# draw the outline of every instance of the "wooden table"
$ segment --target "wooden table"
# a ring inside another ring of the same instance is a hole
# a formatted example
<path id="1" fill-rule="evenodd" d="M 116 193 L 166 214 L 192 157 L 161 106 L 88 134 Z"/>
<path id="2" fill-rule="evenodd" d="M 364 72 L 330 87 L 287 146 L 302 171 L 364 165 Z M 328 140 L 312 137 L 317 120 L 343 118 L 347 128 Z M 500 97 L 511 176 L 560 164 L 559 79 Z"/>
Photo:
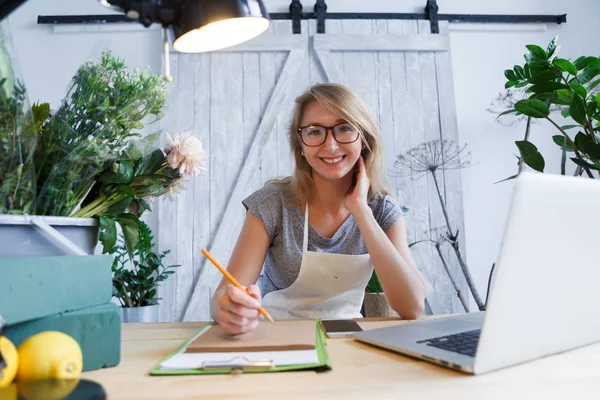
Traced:
<path id="1" fill-rule="evenodd" d="M 159 323 L 155 324 L 124 324 L 122 332 L 122 359 L 118 367 L 84 373 L 83 378 L 93 380 L 103 385 L 110 399 L 199 399 L 204 398 L 227 399 L 247 398 L 268 399 L 411 399 L 492 399 L 513 400 L 517 398 L 530 399 L 565 399 L 600 398 L 600 343 L 559 355 L 479 376 L 470 376 L 344 338 L 328 339 L 327 346 L 333 370 L 322 374 L 309 371 L 258 374 L 150 377 L 148 371 L 200 327 L 204 323 Z M 359 320 L 364 330 L 404 323 L 398 320 L 371 320 Z"/>

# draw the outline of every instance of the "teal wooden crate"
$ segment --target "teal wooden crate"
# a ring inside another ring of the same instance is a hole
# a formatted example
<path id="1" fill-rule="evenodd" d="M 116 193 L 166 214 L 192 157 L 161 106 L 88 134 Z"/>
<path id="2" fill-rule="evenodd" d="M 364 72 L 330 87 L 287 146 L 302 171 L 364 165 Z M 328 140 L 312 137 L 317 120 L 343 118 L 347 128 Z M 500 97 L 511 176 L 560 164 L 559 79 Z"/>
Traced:
<path id="1" fill-rule="evenodd" d="M 120 308 L 111 303 L 102 305 L 69 312 L 61 313 L 46 317 L 8 326 L 4 333 L 17 347 L 29 337 L 43 331 L 60 331 L 73 337 L 80 345 L 83 355 L 83 370 L 86 371 L 119 365 L 120 359 L 121 328 Z"/>
<path id="2" fill-rule="evenodd" d="M 0 314 L 9 325 L 18 323 L 59 313 L 109 303 L 112 296 L 112 278 L 111 267 L 113 258 L 109 255 L 96 255 L 94 256 L 62 256 L 0 259 Z"/>

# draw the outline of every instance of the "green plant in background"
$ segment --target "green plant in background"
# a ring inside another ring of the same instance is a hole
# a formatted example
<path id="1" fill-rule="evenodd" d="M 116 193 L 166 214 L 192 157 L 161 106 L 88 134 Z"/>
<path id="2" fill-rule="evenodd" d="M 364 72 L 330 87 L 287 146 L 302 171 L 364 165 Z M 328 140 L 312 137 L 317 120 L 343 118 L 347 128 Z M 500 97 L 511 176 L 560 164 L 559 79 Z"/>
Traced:
<path id="1" fill-rule="evenodd" d="M 0 213 L 31 213 L 36 194 L 35 173 L 33 157 L 37 136 L 36 128 L 27 103 L 26 91 L 24 85 L 18 82 L 12 87 L 8 87 L 9 81 L 7 77 L 0 77 Z"/>
<path id="2" fill-rule="evenodd" d="M 103 245 L 103 253 L 109 252 L 117 243 L 117 224 L 121 227 L 125 245 L 131 258 L 141 238 L 140 218 L 155 197 L 174 193 L 184 185 L 183 178 L 203 171 L 207 158 L 200 141 L 189 132 L 170 137 L 164 150 L 153 147 L 161 132 L 142 136 L 141 130 L 161 118 L 166 96 L 165 83 L 161 76 L 139 71 L 129 72 L 122 60 L 105 51 L 99 61 L 89 61 L 82 65 L 74 76 L 66 98 L 58 110 L 51 113 L 48 103 L 33 106 L 30 113 L 27 109 L 25 88 L 19 84 L 11 93 L 4 86 L 6 79 L 0 79 L 0 201 L 0 212 L 25 213 L 40 215 L 100 218 L 100 241 Z"/>
<path id="3" fill-rule="evenodd" d="M 582 56 L 573 61 L 558 57 L 559 48 L 556 38 L 544 49 L 536 45 L 527 45 L 528 53 L 524 55 L 526 62 L 523 66 L 516 65 L 511 69 L 505 70 L 506 88 L 525 88 L 528 98 L 516 102 L 513 108 L 503 112 L 500 116 L 508 114 L 525 115 L 531 118 L 548 120 L 560 133 L 551 137 L 562 150 L 561 173 L 565 174 L 567 157 L 577 165 L 575 175 L 585 175 L 594 179 L 600 172 L 600 95 L 598 91 L 600 84 L 600 58 L 593 56 Z M 516 142 L 522 161 L 536 171 L 543 172 L 545 167 L 545 160 L 535 145 L 527 139 Z M 551 107 L 557 107 L 564 118 L 570 118 L 572 123 L 561 126 L 551 115 Z"/>
<path id="4" fill-rule="evenodd" d="M 80 67 L 74 77 L 66 98 L 59 109 L 43 125 L 35 156 L 37 184 L 40 189 L 34 210 L 37 215 L 70 216 L 84 200 L 94 185 L 98 175 L 112 166 L 115 160 L 121 159 L 130 141 L 142 135 L 139 131 L 147 125 L 146 118 L 151 115 L 157 120 L 161 118 L 166 95 L 163 78 L 145 71 L 130 73 L 122 60 L 104 51 L 99 62 L 89 61 Z"/>
<path id="5" fill-rule="evenodd" d="M 11 45 L 8 22 L 4 19 L 0 24 L 0 213 L 10 213 L 19 214 L 32 212 L 36 195 L 35 174 L 33 159 L 37 137 L 36 131 L 29 105 L 25 87 L 16 72 L 15 63 L 11 55 Z"/>
<path id="6" fill-rule="evenodd" d="M 131 258 L 121 234 L 117 242 L 110 252 L 115 255 L 112 266 L 113 280 L 113 295 L 123 307 L 138 307 L 154 305 L 158 304 L 157 290 L 161 282 L 165 281 L 170 275 L 174 274 L 178 265 L 163 266 L 163 260 L 169 252 L 169 249 L 160 254 L 151 251 L 154 246 L 152 233 L 148 226 L 140 220 L 140 238 Z"/>

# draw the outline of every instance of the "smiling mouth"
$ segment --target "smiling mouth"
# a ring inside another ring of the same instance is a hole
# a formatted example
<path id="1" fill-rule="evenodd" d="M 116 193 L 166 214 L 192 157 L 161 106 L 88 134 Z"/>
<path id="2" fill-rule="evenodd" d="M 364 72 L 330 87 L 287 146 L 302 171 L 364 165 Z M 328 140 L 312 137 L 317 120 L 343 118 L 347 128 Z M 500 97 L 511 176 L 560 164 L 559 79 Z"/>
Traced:
<path id="1" fill-rule="evenodd" d="M 325 163 L 329 165 L 334 165 L 340 163 L 346 156 L 344 155 L 342 156 L 341 156 L 333 158 L 325 158 L 321 157 L 320 159 Z"/>

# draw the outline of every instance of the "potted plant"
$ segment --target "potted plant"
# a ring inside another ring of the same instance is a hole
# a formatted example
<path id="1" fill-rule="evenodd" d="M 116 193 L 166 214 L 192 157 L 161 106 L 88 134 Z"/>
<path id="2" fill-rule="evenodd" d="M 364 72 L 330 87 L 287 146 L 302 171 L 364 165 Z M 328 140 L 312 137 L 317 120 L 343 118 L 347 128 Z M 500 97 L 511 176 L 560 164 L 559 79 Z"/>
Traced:
<path id="1" fill-rule="evenodd" d="M 140 220 L 140 238 L 131 257 L 125 243 L 123 235 L 120 235 L 116 244 L 109 252 L 115 255 L 112 266 L 113 280 L 113 295 L 119 302 L 122 308 L 122 322 L 158 322 L 158 301 L 157 292 L 158 286 L 170 276 L 175 273 L 174 269 L 181 265 L 163 265 L 163 259 L 171 251 L 167 250 L 159 254 L 152 251 L 154 246 L 152 233 L 146 223 Z"/>
<path id="2" fill-rule="evenodd" d="M 72 81 L 65 99 L 56 112 L 51 112 L 48 104 L 34 105 L 29 113 L 24 107 L 26 98 L 20 84 L 9 86 L 9 81 L 0 77 L 4 90 L 0 90 L 1 116 L 17 123 L 4 125 L 0 132 L 0 143 L 4 143 L 2 158 L 9 165 L 2 165 L 1 177 L 0 234 L 5 247 L 4 256 L 64 254 L 92 254 L 98 239 L 98 218 L 102 212 L 105 219 L 100 221 L 100 227 L 106 231 L 107 218 L 121 225 L 130 250 L 134 248 L 139 237 L 138 218 L 143 211 L 139 195 L 164 194 L 168 189 L 161 191 L 149 189 L 157 180 L 145 181 L 139 192 L 132 191 L 126 187 L 129 182 L 123 180 L 132 175 L 132 160 L 141 159 L 154 141 L 158 138 L 158 134 L 143 137 L 140 131 L 152 122 L 161 118 L 166 95 L 163 78 L 145 71 L 127 71 L 124 61 L 104 51 L 100 60 L 87 62 L 79 68 Z M 141 206 L 136 212 L 118 207 L 100 210 L 96 213 L 77 214 L 80 209 L 115 191 L 124 191 Z M 17 226 L 21 228 L 21 236 L 30 239 L 27 246 L 14 246 Z M 34 226 L 61 249 L 57 252 L 28 225 Z M 118 175 L 112 182 L 100 181 L 111 177 L 111 171 Z M 101 235 L 101 239 L 116 237 L 116 233 Z M 114 242 L 104 246 L 104 253 L 113 246 Z M 61 233 L 57 225 L 62 225 L 67 233 Z M 169 183 L 175 182 L 175 176 L 168 176 Z M 20 115 L 32 115 L 29 120 Z M 153 115 L 154 121 L 147 121 Z M 88 246 L 82 250 L 82 243 Z"/>
<path id="3" fill-rule="evenodd" d="M 529 139 L 529 128 L 531 119 L 547 120 L 556 130 L 557 134 L 552 136 L 553 142 L 561 148 L 561 175 L 566 173 L 567 157 L 575 164 L 575 175 L 597 178 L 600 170 L 600 58 L 593 56 L 582 56 L 572 61 L 558 57 L 559 48 L 556 37 L 545 49 L 537 45 L 527 45 L 528 53 L 524 55 L 526 63 L 522 66 L 516 65 L 511 69 L 507 69 L 504 73 L 507 80 L 505 88 L 522 88 L 526 98 L 516 101 L 511 109 L 502 112 L 499 116 L 510 114 L 527 117 L 527 127 L 524 140 L 515 142 L 520 154 L 520 165 L 524 163 L 536 171 L 543 172 L 545 167 L 545 161 L 538 149 Z M 569 124 L 560 125 L 556 117 L 551 115 L 553 110 L 560 110 L 561 116 L 571 120 Z"/>

